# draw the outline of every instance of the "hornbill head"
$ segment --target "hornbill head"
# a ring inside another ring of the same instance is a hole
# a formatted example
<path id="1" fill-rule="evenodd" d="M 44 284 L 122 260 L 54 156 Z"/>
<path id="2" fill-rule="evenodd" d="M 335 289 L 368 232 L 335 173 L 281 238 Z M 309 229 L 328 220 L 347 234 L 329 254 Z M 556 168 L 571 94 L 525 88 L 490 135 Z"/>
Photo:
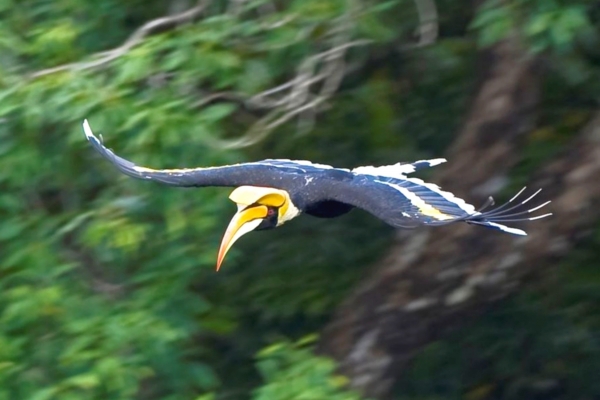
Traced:
<path id="1" fill-rule="evenodd" d="M 299 215 L 300 211 L 295 207 L 291 200 L 289 193 L 283 190 L 264 187 L 246 186 L 242 186 L 235 189 L 228 198 L 237 204 L 238 210 L 230 222 L 222 240 L 217 259 L 217 271 L 218 271 L 227 252 L 239 238 L 250 231 L 257 230 L 272 229 Z"/>

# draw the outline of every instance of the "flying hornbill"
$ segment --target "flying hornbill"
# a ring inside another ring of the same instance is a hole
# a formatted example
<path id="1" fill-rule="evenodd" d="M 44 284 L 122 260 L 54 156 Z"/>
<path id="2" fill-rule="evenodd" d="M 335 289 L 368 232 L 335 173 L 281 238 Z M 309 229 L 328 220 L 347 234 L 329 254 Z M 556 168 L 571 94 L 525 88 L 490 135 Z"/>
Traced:
<path id="1" fill-rule="evenodd" d="M 366 166 L 350 170 L 304 161 L 273 159 L 216 167 L 157 170 L 139 166 L 118 156 L 104 146 L 91 129 L 86 119 L 83 124 L 84 133 L 94 148 L 124 174 L 135 178 L 149 180 L 172 186 L 189 187 L 223 186 L 236 188 L 230 195 L 230 199 L 237 204 L 238 211 L 231 221 L 222 240 L 217 259 L 217 271 L 230 247 L 243 235 L 253 230 L 271 229 L 281 225 L 303 213 L 322 218 L 333 218 L 347 213 L 354 208 L 361 208 L 396 228 L 412 228 L 422 225 L 438 226 L 461 221 L 490 228 L 517 235 L 527 235 L 524 231 L 504 225 L 503 223 L 538 219 L 551 215 L 550 213 L 534 217 L 528 215 L 551 202 L 549 201 L 525 211 L 521 207 L 539 193 L 541 189 L 517 204 L 511 204 L 524 192 L 524 188 L 505 204 L 495 209 L 483 211 L 493 203 L 491 196 L 480 210 L 435 185 L 406 175 L 421 169 L 444 163 L 445 159 L 434 159 L 376 167 Z"/>

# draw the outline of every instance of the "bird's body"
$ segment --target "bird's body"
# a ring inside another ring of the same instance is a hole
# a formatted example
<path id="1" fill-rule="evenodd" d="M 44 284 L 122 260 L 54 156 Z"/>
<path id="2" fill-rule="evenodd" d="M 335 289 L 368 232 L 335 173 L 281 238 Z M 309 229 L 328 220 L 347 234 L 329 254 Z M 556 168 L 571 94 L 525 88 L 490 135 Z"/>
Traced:
<path id="1" fill-rule="evenodd" d="M 526 215 L 544 206 L 548 202 L 529 210 L 513 213 L 514 207 L 503 206 L 487 212 L 478 211 L 471 205 L 435 185 L 407 175 L 418 170 L 444 163 L 444 159 L 425 160 L 409 163 L 378 167 L 359 167 L 351 170 L 303 161 L 272 159 L 218 167 L 157 170 L 139 166 L 116 155 L 108 149 L 93 135 L 89 124 L 85 120 L 84 131 L 88 139 L 98 152 L 125 174 L 135 178 L 156 181 L 167 185 L 183 187 L 196 187 L 215 186 L 236 187 L 230 198 L 238 204 L 238 213 L 248 213 L 240 222 L 234 219 L 230 225 L 228 242 L 221 245 L 224 252 L 245 232 L 236 235 L 236 231 L 273 228 L 301 214 L 324 218 L 333 218 L 344 214 L 355 208 L 363 209 L 395 228 L 411 228 L 421 225 L 442 225 L 458 221 L 480 225 L 518 235 L 525 235 L 524 231 L 506 226 L 503 222 L 537 219 L 551 214 L 531 218 Z M 261 207 L 259 215 L 250 216 L 250 208 Z M 538 192 L 516 206 L 527 203 Z M 509 203 L 515 200 L 523 191 L 520 191 Z M 222 260 L 224 253 L 219 255 L 219 265 Z"/>

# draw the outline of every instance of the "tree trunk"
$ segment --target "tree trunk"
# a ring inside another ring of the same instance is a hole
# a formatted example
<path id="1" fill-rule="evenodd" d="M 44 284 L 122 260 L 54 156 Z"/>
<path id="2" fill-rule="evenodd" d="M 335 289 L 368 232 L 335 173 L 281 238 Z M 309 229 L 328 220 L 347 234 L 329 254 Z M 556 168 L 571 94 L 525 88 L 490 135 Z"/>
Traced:
<path id="1" fill-rule="evenodd" d="M 443 227 L 399 232 L 396 243 L 365 282 L 342 305 L 322 335 L 319 350 L 339 360 L 341 371 L 349 377 L 354 388 L 371 397 L 386 398 L 393 384 L 417 352 L 429 343 L 440 338 L 481 313 L 492 303 L 518 290 L 526 275 L 546 267 L 567 252 L 599 213 L 591 204 L 600 199 L 600 185 L 595 184 L 600 172 L 600 112 L 568 148 L 531 178 L 530 189 L 544 188 L 539 201 L 554 200 L 548 208 L 553 217 L 527 223 L 524 227 L 529 236 L 520 237 L 459 223 Z M 432 181 L 475 204 L 481 204 L 488 195 L 496 193 L 507 183 L 506 173 L 518 161 L 520 144 L 534 125 L 539 88 L 538 73 L 535 60 L 526 56 L 513 41 L 506 41 L 491 49 L 484 57 L 488 70 L 476 95 L 465 125 L 448 153 L 449 163 L 436 167 L 438 174 Z"/>

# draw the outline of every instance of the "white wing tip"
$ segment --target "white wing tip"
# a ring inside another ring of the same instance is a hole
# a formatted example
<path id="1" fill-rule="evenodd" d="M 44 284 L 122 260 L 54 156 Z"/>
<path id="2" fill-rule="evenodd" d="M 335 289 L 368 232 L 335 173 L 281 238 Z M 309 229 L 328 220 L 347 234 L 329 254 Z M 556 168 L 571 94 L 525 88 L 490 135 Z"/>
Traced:
<path id="1" fill-rule="evenodd" d="M 87 139 L 89 140 L 92 139 L 96 139 L 96 138 L 92 131 L 88 121 L 87 119 L 84 119 L 83 125 L 83 129 Z"/>
<path id="2" fill-rule="evenodd" d="M 521 236 L 527 236 L 527 233 L 524 231 L 519 229 L 513 228 L 507 228 L 505 231 L 509 233 L 510 233 Z"/>
<path id="3" fill-rule="evenodd" d="M 521 229 L 513 228 L 500 224 L 492 222 L 485 223 L 496 228 L 504 232 L 510 233 L 516 235 L 523 236 L 527 236 L 527 233 Z"/>
<path id="4" fill-rule="evenodd" d="M 430 164 L 430 166 L 434 166 L 447 162 L 447 159 L 443 158 L 437 158 L 439 159 L 434 159 L 428 160 Z"/>

